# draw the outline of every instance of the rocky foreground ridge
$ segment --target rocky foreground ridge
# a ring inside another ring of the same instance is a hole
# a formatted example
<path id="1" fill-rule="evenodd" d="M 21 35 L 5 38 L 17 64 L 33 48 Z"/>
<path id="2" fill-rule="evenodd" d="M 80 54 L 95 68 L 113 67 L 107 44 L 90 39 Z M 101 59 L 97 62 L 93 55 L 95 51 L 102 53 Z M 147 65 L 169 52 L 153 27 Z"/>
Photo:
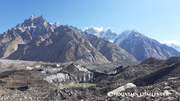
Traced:
<path id="1" fill-rule="evenodd" d="M 156 100 L 161 101 L 178 101 L 180 96 L 180 73 L 179 75 L 180 67 L 180 57 L 173 57 L 166 60 L 159 60 L 152 58 L 148 59 L 144 61 L 139 64 L 126 66 L 126 67 L 119 64 L 119 67 L 115 67 L 115 64 L 106 64 L 110 66 L 114 66 L 108 73 L 103 66 L 101 68 L 100 64 L 95 64 L 93 65 L 103 69 L 102 71 L 95 69 L 92 64 L 88 65 L 83 65 L 76 63 L 46 63 L 44 62 L 28 63 L 21 65 L 21 63 L 15 64 L 7 64 L 4 59 L 4 65 L 1 61 L 1 67 L 0 80 L 0 99 L 6 101 L 12 101 L 16 100 L 27 101 L 50 101 L 48 100 L 57 101 L 62 100 L 66 101 L 70 101 L 74 100 L 79 101 L 90 101 L 94 100 L 103 101 L 137 101 L 152 101 Z M 79 83 L 91 83 L 95 85 L 88 87 L 65 87 L 68 85 L 78 84 Z M 129 95 L 126 94 L 135 94 L 137 95 Z M 88 67 L 92 66 L 93 68 Z M 121 95 L 125 94 L 127 95 Z"/>

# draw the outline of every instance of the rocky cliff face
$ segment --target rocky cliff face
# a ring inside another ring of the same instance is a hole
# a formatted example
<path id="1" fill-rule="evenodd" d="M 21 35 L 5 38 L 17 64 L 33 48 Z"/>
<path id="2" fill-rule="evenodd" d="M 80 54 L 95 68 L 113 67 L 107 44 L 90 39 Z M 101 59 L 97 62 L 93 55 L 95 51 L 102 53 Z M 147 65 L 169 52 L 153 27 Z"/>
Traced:
<path id="1" fill-rule="evenodd" d="M 41 37 L 44 38 L 48 38 L 49 34 L 54 31 L 52 29 L 56 27 L 46 21 L 47 20 L 43 19 L 43 16 L 37 17 L 33 15 L 28 19 L 26 19 L 23 23 L 19 23 L 16 27 L 12 28 L 9 30 L 3 33 L 3 35 L 1 35 L 0 42 L 0 48 L 1 52 L 0 53 L 0 57 L 8 57 L 11 53 L 15 52 L 18 48 L 18 45 L 25 44 L 26 44 L 32 40 L 34 36 L 39 35 L 43 36 Z"/>

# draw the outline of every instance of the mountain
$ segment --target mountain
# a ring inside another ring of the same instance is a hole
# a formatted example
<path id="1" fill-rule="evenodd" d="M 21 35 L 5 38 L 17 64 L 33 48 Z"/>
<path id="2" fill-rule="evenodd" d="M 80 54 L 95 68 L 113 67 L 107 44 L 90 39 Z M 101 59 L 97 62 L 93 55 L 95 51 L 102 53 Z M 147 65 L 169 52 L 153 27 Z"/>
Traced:
<path id="1" fill-rule="evenodd" d="M 75 27 L 66 25 L 61 25 L 61 24 L 57 22 L 53 24 L 46 21 L 43 17 L 43 16 L 38 17 L 34 15 L 33 15 L 28 19 L 26 19 L 23 23 L 19 23 L 16 27 L 12 28 L 6 32 L 2 35 L 1 34 L 0 43 L 1 47 L 0 48 L 1 52 L 0 53 L 0 57 L 11 59 L 29 60 L 34 61 L 55 62 L 64 62 L 77 61 L 85 63 L 92 62 L 100 62 L 105 63 L 111 61 L 118 61 L 120 60 L 125 62 L 126 61 L 138 61 L 131 55 L 130 55 L 122 49 L 118 48 L 110 49 L 108 47 L 117 47 L 119 46 L 114 46 L 114 44 L 106 44 L 109 46 L 103 48 L 102 46 L 100 51 L 88 38 L 84 36 L 84 32 Z M 105 46 L 105 42 L 104 41 L 101 45 Z M 103 39 L 99 38 L 98 37 L 97 41 Z M 106 53 L 101 50 L 106 50 Z M 96 38 L 94 36 L 94 34 L 92 38 Z M 119 52 L 116 51 L 118 50 Z"/>
<path id="2" fill-rule="evenodd" d="M 102 54 L 110 61 L 121 61 L 132 62 L 137 61 L 134 57 L 123 49 L 119 47 L 111 42 L 107 40 L 107 41 L 103 39 L 88 33 L 84 33 L 85 36 L 96 49 Z"/>
<path id="3" fill-rule="evenodd" d="M 54 26 L 43 19 L 43 16 L 37 17 L 34 15 L 33 15 L 28 19 L 26 19 L 23 23 L 19 23 L 16 27 L 12 28 L 5 32 L 0 36 L 0 57 L 7 57 L 18 49 L 18 45 L 21 44 L 25 44 L 31 41 L 35 34 L 37 34 L 41 35 L 43 39 L 48 37 L 48 34 L 50 34 L 56 26 Z"/>
<path id="4" fill-rule="evenodd" d="M 180 46 L 175 44 L 171 44 L 170 48 L 171 47 L 175 49 L 179 52 L 180 52 Z"/>
<path id="5" fill-rule="evenodd" d="M 175 49 L 179 52 L 180 52 L 180 46 L 176 44 L 167 42 L 165 41 L 160 41 L 160 43 L 165 44 L 170 47 L 174 48 Z"/>
<path id="6" fill-rule="evenodd" d="M 90 27 L 89 28 L 85 28 L 87 29 L 83 30 L 89 33 L 97 36 L 101 38 L 106 38 L 110 41 L 114 41 L 114 40 L 117 35 L 115 32 L 114 32 L 109 28 L 108 27 L 106 31 L 105 32 L 102 28 Z"/>
<path id="7" fill-rule="evenodd" d="M 180 53 L 174 49 L 170 47 L 166 46 L 168 45 L 161 44 L 157 41 L 153 39 L 149 38 L 138 32 L 134 30 L 130 31 L 131 30 L 128 30 L 123 32 L 119 35 L 118 35 L 114 42 L 115 44 L 119 46 L 125 50 L 129 53 L 133 55 L 138 61 L 142 61 L 151 57 L 153 57 L 157 59 L 166 59 L 173 56 L 180 56 Z"/>
<path id="8" fill-rule="evenodd" d="M 78 31 L 68 27 L 69 26 L 64 26 L 62 25 L 54 30 L 54 32 L 48 37 L 50 38 L 45 39 L 40 35 L 34 36 L 34 38 L 28 43 L 24 45 L 19 46 L 19 47 L 15 52 L 11 54 L 8 58 L 13 59 L 31 60 L 32 61 L 36 60 L 37 61 L 56 62 L 67 62 L 72 61 L 81 60 L 81 59 L 86 62 L 108 62 L 108 60 L 99 52 L 93 47 L 92 46 L 90 42 L 80 33 Z"/>

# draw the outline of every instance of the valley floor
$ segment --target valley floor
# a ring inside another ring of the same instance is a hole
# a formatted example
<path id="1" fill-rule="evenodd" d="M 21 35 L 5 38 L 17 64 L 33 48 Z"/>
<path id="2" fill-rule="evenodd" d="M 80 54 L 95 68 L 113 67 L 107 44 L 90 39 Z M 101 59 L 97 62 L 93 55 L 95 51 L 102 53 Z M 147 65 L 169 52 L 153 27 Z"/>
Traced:
<path id="1" fill-rule="evenodd" d="M 51 100 L 54 101 L 64 100 L 65 101 L 97 101 L 95 100 L 102 101 L 155 101 L 153 100 L 162 101 L 178 101 L 180 97 L 180 57 L 172 57 L 166 60 L 159 60 L 152 58 L 146 60 L 140 63 L 131 63 L 131 65 L 126 65 L 119 62 L 110 63 L 106 64 L 99 64 L 95 63 L 83 65 L 76 63 L 50 63 L 40 62 L 24 61 L 14 60 L 0 59 L 0 67 L 1 71 L 0 76 L 0 100 L 9 101 L 47 101 Z"/>

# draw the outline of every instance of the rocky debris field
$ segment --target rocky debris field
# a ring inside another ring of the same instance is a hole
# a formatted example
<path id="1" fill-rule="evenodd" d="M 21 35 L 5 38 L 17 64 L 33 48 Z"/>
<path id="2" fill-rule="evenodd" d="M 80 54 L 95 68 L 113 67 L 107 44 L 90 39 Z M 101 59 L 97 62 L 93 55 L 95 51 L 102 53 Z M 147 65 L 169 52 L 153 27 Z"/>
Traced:
<path id="1" fill-rule="evenodd" d="M 111 66 L 109 71 L 107 66 L 110 66 L 110 63 L 106 65 L 92 64 L 87 65 L 83 65 L 76 63 L 53 63 L 37 62 L 31 63 L 20 61 L 22 62 L 18 62 L 10 63 L 1 61 L 0 65 L 2 70 L 0 74 L 0 100 L 9 101 L 50 101 L 48 100 L 57 101 L 61 100 L 68 101 L 98 101 L 156 101 L 179 101 L 180 93 L 180 57 L 173 57 L 166 60 L 159 60 L 152 58 L 148 59 L 144 61 L 139 64 L 126 66 L 126 67 L 121 64 L 115 63 Z M 79 86 L 79 85 L 83 83 L 92 84 L 91 86 Z M 104 70 L 99 69 L 98 71 L 95 67 L 103 68 Z M 21 65 L 21 63 L 27 65 Z M 91 68 L 89 67 L 95 65 Z M 68 85 L 73 85 L 71 86 L 66 86 Z M 78 86 L 72 86 L 74 85 L 78 85 Z"/>

